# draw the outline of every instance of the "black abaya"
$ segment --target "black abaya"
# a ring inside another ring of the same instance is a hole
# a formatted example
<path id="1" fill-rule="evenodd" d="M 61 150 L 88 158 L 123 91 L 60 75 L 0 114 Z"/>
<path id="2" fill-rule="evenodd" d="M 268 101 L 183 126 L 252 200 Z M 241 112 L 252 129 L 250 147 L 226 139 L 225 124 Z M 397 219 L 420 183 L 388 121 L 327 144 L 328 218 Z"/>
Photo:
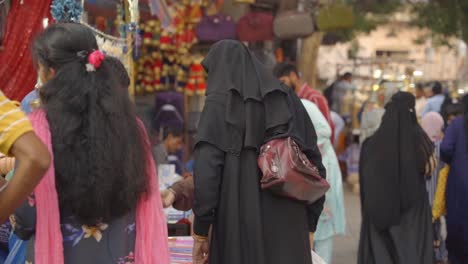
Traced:
<path id="1" fill-rule="evenodd" d="M 363 209 L 358 258 L 358 264 L 429 264 L 434 263 L 433 256 L 432 234 L 431 211 L 429 204 L 426 197 L 421 197 L 421 200 L 401 216 L 399 224 L 383 230 L 377 228 L 368 213 Z M 371 155 L 366 147 L 368 140 L 362 145 L 361 159 L 365 159 Z M 366 187 L 365 175 L 361 175 L 360 180 L 361 189 Z M 366 198 L 361 190 L 361 201 Z"/>
<path id="2" fill-rule="evenodd" d="M 414 96 L 401 92 L 396 94 L 386 108 L 387 109 L 380 127 L 376 134 L 365 141 L 362 147 L 360 162 L 360 176 L 362 215 L 362 222 L 358 261 L 359 264 L 429 264 L 434 263 L 432 240 L 432 234 L 431 211 L 425 188 L 425 171 L 434 147 L 417 123 L 414 108 Z"/>
<path id="3" fill-rule="evenodd" d="M 195 152 L 194 178 L 195 184 L 195 200 L 194 209 L 195 217 L 194 232 L 198 235 L 207 235 L 209 226 L 213 227 L 209 264 L 312 264 L 308 232 L 314 232 L 323 206 L 324 198 L 311 205 L 272 195 L 267 191 L 262 191 L 260 187 L 261 174 L 257 166 L 258 150 L 261 145 L 270 138 L 281 136 L 293 136 L 313 163 L 317 165 L 324 177 L 325 173 L 316 143 L 316 136 L 313 126 L 300 101 L 291 89 L 286 89 L 276 82 L 271 74 L 267 76 L 261 67 L 240 43 L 230 41 L 215 45 L 226 45 L 230 47 L 228 51 L 236 57 L 243 56 L 242 61 L 247 64 L 251 59 L 254 66 L 246 66 L 246 71 L 241 77 L 251 81 L 237 80 L 238 85 L 248 85 L 248 87 L 233 88 L 227 93 L 222 93 L 231 85 L 221 86 L 223 82 L 213 82 L 218 86 L 212 87 L 208 79 L 207 100 L 200 121 Z M 224 63 L 223 54 L 210 57 Z M 262 83 L 269 83 L 267 90 L 262 90 Z M 261 98 L 255 98 L 255 88 L 260 91 L 256 94 Z M 250 87 L 254 91 L 242 92 Z M 209 77 L 213 73 L 208 66 Z M 226 65 L 233 61 L 227 60 Z M 245 65 L 236 65 L 241 68 Z"/>

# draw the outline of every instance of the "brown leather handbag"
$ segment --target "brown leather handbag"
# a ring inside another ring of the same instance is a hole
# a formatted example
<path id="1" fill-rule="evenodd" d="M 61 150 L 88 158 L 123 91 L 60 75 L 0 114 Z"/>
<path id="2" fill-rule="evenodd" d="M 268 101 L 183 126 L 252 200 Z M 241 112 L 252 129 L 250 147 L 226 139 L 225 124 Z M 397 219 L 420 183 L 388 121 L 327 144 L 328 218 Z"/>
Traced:
<path id="1" fill-rule="evenodd" d="M 274 39 L 273 28 L 273 15 L 269 12 L 252 11 L 240 18 L 237 27 L 237 35 L 240 41 L 252 42 L 261 41 L 266 41 Z"/>
<path id="2" fill-rule="evenodd" d="M 316 166 L 310 162 L 306 155 L 301 151 L 297 143 L 291 137 L 285 138 L 275 139 L 268 142 L 262 146 L 258 160 L 258 165 L 263 174 L 261 181 L 261 189 L 268 190 L 275 194 L 295 200 L 302 201 L 309 203 L 313 203 L 322 197 L 330 187 L 327 181 L 321 177 Z"/>

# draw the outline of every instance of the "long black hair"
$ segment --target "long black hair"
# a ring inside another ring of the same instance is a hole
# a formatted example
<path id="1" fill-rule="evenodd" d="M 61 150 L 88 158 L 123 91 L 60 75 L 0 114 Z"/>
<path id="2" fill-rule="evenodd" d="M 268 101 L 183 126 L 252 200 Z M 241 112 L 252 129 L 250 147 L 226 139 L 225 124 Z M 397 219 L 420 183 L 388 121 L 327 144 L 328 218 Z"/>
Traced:
<path id="1" fill-rule="evenodd" d="M 134 107 L 126 91 L 119 82 L 119 78 L 107 57 L 95 71 L 86 71 L 87 55 L 98 49 L 95 37 L 89 29 L 79 24 L 71 23 L 59 23 L 49 27 L 36 38 L 33 45 L 33 56 L 36 64 L 55 71 L 55 76 L 40 89 L 41 104 L 46 111 L 51 130 L 56 178 L 56 184 L 61 208 L 77 217 L 82 224 L 93 225 L 120 217 L 135 209 L 137 202 L 147 190 L 147 186 L 144 132 L 138 123 Z"/>

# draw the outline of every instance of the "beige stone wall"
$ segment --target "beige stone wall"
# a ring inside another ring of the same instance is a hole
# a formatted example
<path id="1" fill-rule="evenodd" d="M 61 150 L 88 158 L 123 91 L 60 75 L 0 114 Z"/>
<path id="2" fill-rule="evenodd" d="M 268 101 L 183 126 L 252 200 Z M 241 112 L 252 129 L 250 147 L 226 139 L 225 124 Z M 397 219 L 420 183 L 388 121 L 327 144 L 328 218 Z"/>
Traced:
<path id="1" fill-rule="evenodd" d="M 341 73 L 345 71 L 354 71 L 357 75 L 371 76 L 374 70 L 379 67 L 390 73 L 395 73 L 399 75 L 405 74 L 405 69 L 409 66 L 424 73 L 422 79 L 432 80 L 436 79 L 445 80 L 451 80 L 456 79 L 459 74 L 459 66 L 462 58 L 457 51 L 457 40 L 451 40 L 455 44 L 453 50 L 446 47 L 433 47 L 430 40 L 420 45 L 415 44 L 415 40 L 428 33 L 427 31 L 412 27 L 405 23 L 393 23 L 381 26 L 369 34 L 360 34 L 357 38 L 360 48 L 358 53 L 358 57 L 371 59 L 376 57 L 376 50 L 408 52 L 407 59 L 414 60 L 414 63 L 393 63 L 385 65 L 362 67 L 346 67 L 340 70 Z M 334 78 L 338 69 L 336 64 L 351 64 L 354 62 L 348 59 L 347 52 L 351 45 L 350 43 L 345 43 L 332 46 L 321 46 L 318 64 L 320 78 L 325 79 Z"/>

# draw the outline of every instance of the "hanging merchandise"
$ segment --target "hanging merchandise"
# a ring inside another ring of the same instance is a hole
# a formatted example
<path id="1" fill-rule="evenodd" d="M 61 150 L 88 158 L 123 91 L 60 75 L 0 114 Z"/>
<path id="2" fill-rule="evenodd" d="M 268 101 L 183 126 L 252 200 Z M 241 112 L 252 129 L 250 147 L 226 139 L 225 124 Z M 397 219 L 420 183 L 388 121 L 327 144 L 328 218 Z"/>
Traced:
<path id="1" fill-rule="evenodd" d="M 3 39 L 5 32 L 6 27 L 7 17 L 8 12 L 10 3 L 9 4 L 9 0 L 0 0 L 0 48 L 2 45 Z"/>
<path id="2" fill-rule="evenodd" d="M 158 17 L 162 24 L 164 28 L 168 27 L 172 22 L 172 16 L 171 16 L 169 8 L 165 0 L 148 0 L 151 11 L 151 14 Z"/>
<path id="3" fill-rule="evenodd" d="M 350 28 L 354 25 L 355 19 L 352 7 L 347 5 L 339 4 L 333 4 L 325 7 L 320 10 L 316 20 L 318 28 L 322 31 L 329 31 L 346 29 Z"/>
<path id="4" fill-rule="evenodd" d="M 295 10 L 298 10 L 299 2 L 300 0 L 276 0 L 278 1 L 270 0 L 260 0 L 258 1 L 269 2 L 273 1 L 278 3 L 278 9 L 281 13 L 281 11 Z M 315 0 L 311 0 L 313 1 Z M 328 1 L 330 0 L 326 0 Z"/>
<path id="5" fill-rule="evenodd" d="M 141 32 L 138 26 L 135 22 L 132 22 L 127 25 L 126 29 L 128 33 L 132 35 L 132 55 L 134 60 L 138 60 L 141 55 L 141 44 L 142 46 Z"/>
<path id="6" fill-rule="evenodd" d="M 115 57 L 121 60 L 121 61 L 130 73 L 130 58 L 128 55 L 128 51 L 127 42 L 125 38 L 120 38 L 109 35 L 91 26 L 83 21 L 81 21 L 81 24 L 91 29 L 94 33 L 100 50 L 111 56 Z"/>
<path id="7" fill-rule="evenodd" d="M 204 8 L 204 15 L 207 16 L 211 16 L 215 15 L 219 13 L 224 4 L 224 0 L 211 0 L 211 2 L 210 3 L 206 2 Z"/>
<path id="8" fill-rule="evenodd" d="M 177 91 L 182 92 L 187 91 L 187 95 L 193 95 L 199 90 L 204 92 L 204 73 L 201 66 L 201 77 L 195 68 L 195 56 L 190 54 L 189 52 L 197 41 L 195 29 L 195 23 L 199 18 L 201 11 L 195 11 L 204 5 L 202 1 L 193 2 L 185 1 L 174 3 L 170 6 L 173 16 L 171 25 L 165 28 L 163 24 L 160 20 L 150 20 L 140 26 L 142 33 L 142 41 L 141 56 L 138 61 L 137 66 L 137 84 L 136 89 L 138 94 L 151 93 L 159 91 Z"/>
<path id="9" fill-rule="evenodd" d="M 139 7 L 138 0 L 123 0 L 128 2 L 128 8 L 130 15 L 129 14 L 130 19 L 129 23 L 137 23 L 139 20 Z"/>
<path id="10" fill-rule="evenodd" d="M 277 37 L 281 39 L 291 39 L 302 38 L 306 37 L 310 35 L 314 32 L 314 22 L 312 16 L 309 12 L 291 11 L 281 12 L 274 20 L 274 32 Z"/>
<path id="11" fill-rule="evenodd" d="M 117 30 L 121 38 L 125 38 L 126 37 L 125 12 L 125 8 L 123 4 L 124 3 L 118 3 L 116 6 L 116 18 L 114 22 L 114 23 L 118 30 Z"/>
<path id="12" fill-rule="evenodd" d="M 261 8 L 275 10 L 278 5 L 279 0 L 256 0 L 254 5 Z M 288 1 L 293 1 L 291 0 L 285 0 Z"/>
<path id="13" fill-rule="evenodd" d="M 184 124 L 183 114 L 184 112 L 184 98 L 183 94 L 171 91 L 167 92 L 163 92 L 159 93 L 155 96 L 155 103 L 154 101 L 155 109 L 152 124 L 153 128 L 157 131 L 159 131 L 165 127 L 178 127 L 182 128 Z"/>
<path id="14" fill-rule="evenodd" d="M 257 1 L 255 0 L 235 0 L 235 3 L 242 4 L 253 4 Z"/>
<path id="15" fill-rule="evenodd" d="M 249 13 L 241 18 L 238 23 L 237 29 L 237 33 L 238 37 L 241 41 L 253 42 L 258 41 L 265 41 L 274 39 L 273 28 L 273 16 L 271 13 L 267 12 L 254 11 Z"/>
<path id="16" fill-rule="evenodd" d="M 125 52 L 129 49 L 127 47 L 126 42 L 116 41 L 106 39 L 101 36 L 97 35 L 96 34 L 96 39 L 100 50 L 101 50 L 106 54 L 117 58 L 123 63 L 127 70 L 127 72 L 130 68 L 130 65 L 129 56 L 127 56 L 127 52 Z"/>
<path id="17" fill-rule="evenodd" d="M 176 74 L 176 80 L 175 78 L 176 84 L 176 90 L 179 92 L 184 92 L 186 89 L 188 80 L 188 76 L 190 69 L 191 63 L 192 65 L 193 60 L 192 56 L 179 56 L 177 63 Z"/>
<path id="18" fill-rule="evenodd" d="M 224 4 L 224 0 L 214 0 L 213 3 L 214 1 L 214 5 L 218 11 L 219 10 L 220 10 Z"/>
<path id="19" fill-rule="evenodd" d="M 75 0 L 53 0 L 53 1 L 50 7 L 50 11 L 55 21 L 62 22 L 66 21 L 79 22 L 83 9 L 81 3 Z"/>
<path id="20" fill-rule="evenodd" d="M 285 62 L 284 61 L 284 50 L 281 48 L 277 48 L 275 52 L 276 62 L 279 63 Z"/>
<path id="21" fill-rule="evenodd" d="M 204 57 L 199 54 L 198 54 L 194 56 L 193 61 L 190 67 L 190 71 L 188 77 L 188 82 L 186 87 L 186 91 L 188 95 L 193 95 L 195 94 L 200 95 L 204 95 L 206 90 L 206 85 L 205 74 L 204 69 L 202 65 L 203 58 Z"/>
<path id="22" fill-rule="evenodd" d="M 236 39 L 236 26 L 233 20 L 230 16 L 226 16 L 219 14 L 216 15 L 204 17 L 200 23 L 197 27 L 196 31 L 198 39 L 203 42 L 214 42 L 219 41 L 225 39 Z"/>
<path id="23" fill-rule="evenodd" d="M 200 22 L 203 16 L 202 6 L 201 3 L 196 3 L 196 2 L 194 3 L 189 5 L 188 20 L 187 22 L 192 24 L 196 24 Z"/>

